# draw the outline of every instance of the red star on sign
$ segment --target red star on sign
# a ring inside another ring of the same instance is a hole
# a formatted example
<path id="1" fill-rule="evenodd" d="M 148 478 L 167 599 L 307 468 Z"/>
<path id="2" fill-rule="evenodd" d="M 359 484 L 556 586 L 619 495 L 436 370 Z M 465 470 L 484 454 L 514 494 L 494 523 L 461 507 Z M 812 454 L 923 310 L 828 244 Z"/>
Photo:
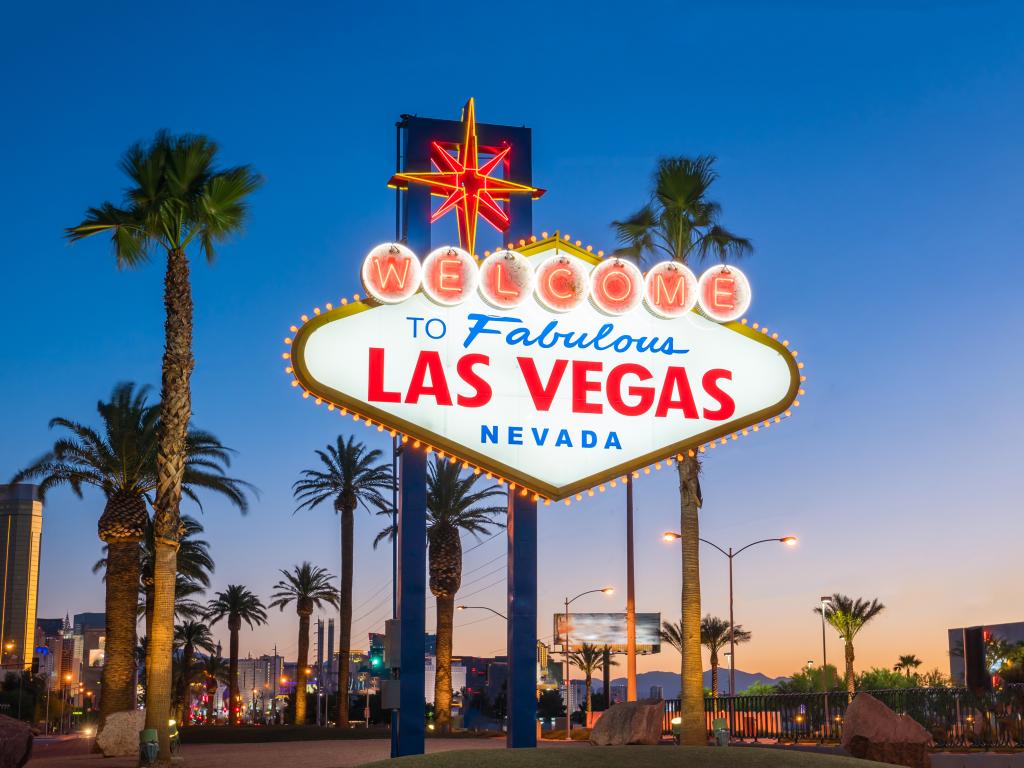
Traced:
<path id="1" fill-rule="evenodd" d="M 501 232 L 507 230 L 510 223 L 509 215 L 497 202 L 509 200 L 512 194 L 529 194 L 535 200 L 546 191 L 489 175 L 508 157 L 511 147 L 505 146 L 483 165 L 479 165 L 479 150 L 476 129 L 474 101 L 470 98 L 463 113 L 464 139 L 459 148 L 458 155 L 454 156 L 437 141 L 431 144 L 431 162 L 437 171 L 398 173 L 389 180 L 389 186 L 407 190 L 409 184 L 423 184 L 429 187 L 432 195 L 444 197 L 444 201 L 431 215 L 431 224 L 453 209 L 457 210 L 459 235 L 462 248 L 475 255 L 476 226 L 479 215 Z"/>

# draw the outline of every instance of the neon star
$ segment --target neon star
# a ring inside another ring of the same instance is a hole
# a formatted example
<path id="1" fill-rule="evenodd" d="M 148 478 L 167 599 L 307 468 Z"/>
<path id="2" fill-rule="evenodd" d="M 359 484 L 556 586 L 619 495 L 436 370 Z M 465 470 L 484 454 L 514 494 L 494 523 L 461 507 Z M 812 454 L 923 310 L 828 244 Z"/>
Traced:
<path id="1" fill-rule="evenodd" d="M 470 98 L 463 113 L 464 139 L 456 157 L 436 141 L 432 142 L 430 159 L 437 171 L 397 173 L 390 179 L 389 186 L 407 190 L 409 184 L 423 184 L 428 186 L 432 195 L 446 198 L 430 217 L 432 224 L 453 209 L 457 211 L 460 245 L 471 254 L 475 254 L 477 218 L 481 217 L 499 231 L 504 233 L 510 226 L 510 217 L 498 201 L 509 201 L 512 194 L 528 194 L 536 200 L 546 191 L 490 175 L 506 159 L 512 147 L 506 146 L 500 150 L 481 167 L 479 160 L 479 149 L 476 127 L 474 101 Z"/>

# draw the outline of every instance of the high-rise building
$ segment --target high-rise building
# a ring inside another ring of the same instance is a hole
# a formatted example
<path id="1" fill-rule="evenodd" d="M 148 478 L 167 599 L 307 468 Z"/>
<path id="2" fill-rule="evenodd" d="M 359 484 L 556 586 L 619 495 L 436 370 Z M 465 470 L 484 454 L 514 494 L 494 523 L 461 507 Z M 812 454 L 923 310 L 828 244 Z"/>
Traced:
<path id="1" fill-rule="evenodd" d="M 4 663 L 19 663 L 26 667 L 30 667 L 34 650 L 38 588 L 38 576 L 43 505 L 38 495 L 38 486 L 18 483 L 18 485 L 0 485 L 0 573 L 3 579 L 0 600 L 0 635 Z"/>

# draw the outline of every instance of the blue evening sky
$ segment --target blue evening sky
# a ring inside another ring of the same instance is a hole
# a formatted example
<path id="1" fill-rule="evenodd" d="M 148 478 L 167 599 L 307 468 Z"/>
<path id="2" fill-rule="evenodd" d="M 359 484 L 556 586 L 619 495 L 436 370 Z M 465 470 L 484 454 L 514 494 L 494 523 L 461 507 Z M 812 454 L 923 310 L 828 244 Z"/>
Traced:
<path id="1" fill-rule="evenodd" d="M 1021 562 L 1010 554 L 1022 535 L 1020 449 L 1020 234 L 1024 161 L 1024 13 L 1012 3 L 496 3 L 105 3 L 22 3 L 5 13 L 0 58 L 4 74 L 3 263 L 0 477 L 6 478 L 49 445 L 48 419 L 57 414 L 90 421 L 96 401 L 121 379 L 158 384 L 162 342 L 161 263 L 119 274 L 104 241 L 65 244 L 61 228 L 78 222 L 85 208 L 120 196 L 118 158 L 128 145 L 161 129 L 204 132 L 221 143 L 224 163 L 252 163 L 266 178 L 244 235 L 223 248 L 213 268 L 194 263 L 196 369 L 193 379 L 195 421 L 239 451 L 233 471 L 263 491 L 246 519 L 212 498 L 202 518 L 216 558 L 215 589 L 240 581 L 266 597 L 279 569 L 307 559 L 338 572 L 337 522 L 328 509 L 294 515 L 289 486 L 321 446 L 352 425 L 298 399 L 281 368 L 282 338 L 301 312 L 359 290 L 357 268 L 368 247 L 392 236 L 394 123 L 401 112 L 453 119 L 472 95 L 482 122 L 525 124 L 534 128 L 535 181 L 550 191 L 535 207 L 535 230 L 559 229 L 607 251 L 615 245 L 608 224 L 642 204 L 656 157 L 668 154 L 717 154 L 725 225 L 753 239 L 758 253 L 745 266 L 756 291 L 750 316 L 795 341 L 809 377 L 804 404 L 788 424 L 718 450 L 705 464 L 703 534 L 723 546 L 791 532 L 802 538 L 796 551 L 760 547 L 737 561 L 737 620 L 754 633 L 737 666 L 782 675 L 820 654 L 814 601 L 832 590 L 881 599 L 889 608 L 859 639 L 859 664 L 891 666 L 897 654 L 913 652 L 943 669 L 946 627 L 1020 619 Z M 580 609 L 621 609 L 625 578 L 621 489 L 581 504 L 544 510 L 540 546 L 541 636 L 563 596 L 612 581 L 620 593 L 581 601 Z M 103 499 L 60 491 L 46 500 L 39 615 L 102 609 L 102 582 L 89 571 L 100 552 L 94 529 Z M 679 525 L 674 472 L 638 481 L 638 607 L 678 619 L 678 552 L 658 535 Z M 356 644 L 388 614 L 389 553 L 369 547 L 378 522 L 361 513 L 357 521 Z M 466 601 L 501 607 L 504 539 L 500 536 L 466 555 Z M 456 652 L 503 653 L 503 625 L 485 614 L 457 617 Z M 295 651 L 295 614 L 275 614 L 269 629 L 242 637 L 243 652 Z M 705 611 L 726 615 L 725 562 L 706 549 L 702 566 Z M 678 667 L 668 653 L 642 662 L 641 669 Z M 376 433 L 358 427 L 357 437 L 384 448 Z"/>

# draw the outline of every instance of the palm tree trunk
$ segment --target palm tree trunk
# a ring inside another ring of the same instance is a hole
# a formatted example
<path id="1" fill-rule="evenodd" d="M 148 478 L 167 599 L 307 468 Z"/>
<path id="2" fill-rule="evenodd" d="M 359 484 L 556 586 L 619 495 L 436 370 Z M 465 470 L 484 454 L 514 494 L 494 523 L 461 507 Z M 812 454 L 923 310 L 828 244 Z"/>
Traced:
<path id="1" fill-rule="evenodd" d="M 719 696 L 719 667 L 717 658 L 712 658 L 711 663 L 711 668 L 712 698 L 717 700 Z"/>
<path id="2" fill-rule="evenodd" d="M 298 646 L 297 652 L 295 717 L 294 722 L 297 726 L 305 724 L 307 704 L 306 698 L 306 667 L 308 661 L 310 614 L 303 611 L 299 615 L 299 623 Z"/>
<path id="3" fill-rule="evenodd" d="M 347 728 L 349 724 L 349 671 L 351 647 L 352 595 L 353 575 L 354 523 L 354 509 L 345 508 L 340 511 L 341 545 L 341 563 L 339 621 L 338 703 L 338 717 L 337 728 Z"/>
<path id="4" fill-rule="evenodd" d="M 231 616 L 229 620 L 229 687 L 228 721 L 229 725 L 239 725 L 240 719 L 236 710 L 236 704 L 239 698 L 238 677 L 239 637 L 241 625 L 241 617 Z M 276 668 L 273 674 L 277 675 Z"/>
<path id="5" fill-rule="evenodd" d="M 587 718 L 586 727 L 589 727 L 593 710 L 592 707 L 592 673 L 588 672 L 585 677 L 586 699 L 586 708 Z"/>
<path id="6" fill-rule="evenodd" d="M 190 378 L 194 363 L 192 348 L 193 308 L 187 256 L 182 248 L 168 250 L 164 289 L 165 319 L 165 348 L 162 363 L 160 427 L 157 457 L 157 483 L 154 522 L 155 548 L 154 565 L 155 599 L 152 635 L 148 640 L 146 727 L 158 730 L 161 763 L 170 763 L 170 749 L 167 713 L 170 709 L 171 689 L 171 668 L 177 552 L 180 535 L 180 499 L 186 457 L 185 453 L 188 424 L 191 417 Z"/>
<path id="7" fill-rule="evenodd" d="M 188 725 L 190 710 L 190 671 L 193 663 L 194 649 L 191 644 L 186 644 L 182 650 L 181 673 L 178 682 L 176 714 L 176 720 L 183 725 Z"/>
<path id="8" fill-rule="evenodd" d="M 153 612 L 155 600 L 155 593 L 152 581 L 145 585 L 145 636 L 147 639 L 147 664 L 148 662 L 148 638 L 152 635 L 153 619 Z"/>
<path id="9" fill-rule="evenodd" d="M 851 702 L 855 692 L 854 661 L 854 648 L 851 641 L 847 640 L 845 644 L 846 680 L 848 698 Z"/>
<path id="10" fill-rule="evenodd" d="M 135 706 L 135 670 L 137 606 L 140 572 L 139 541 L 112 540 L 108 542 L 108 550 L 105 585 L 106 635 L 106 654 L 101 676 L 102 695 L 100 700 L 99 729 L 103 728 L 107 717 L 116 712 L 133 710 Z"/>
<path id="11" fill-rule="evenodd" d="M 436 650 L 434 708 L 435 726 L 442 732 L 447 732 L 450 728 L 452 693 L 452 677 L 451 666 L 453 647 L 454 594 L 436 597 Z"/>
<path id="12" fill-rule="evenodd" d="M 699 465 L 695 458 L 685 457 L 678 464 L 680 499 L 680 521 L 682 557 L 681 636 L 682 676 L 680 745 L 707 745 L 703 693 L 700 629 L 701 605 L 699 562 L 699 518 L 700 496 L 698 476 Z"/>
<path id="13" fill-rule="evenodd" d="M 605 701 L 605 710 L 611 707 L 610 692 L 610 677 L 611 655 L 609 646 L 604 647 L 602 659 L 602 678 Z"/>

